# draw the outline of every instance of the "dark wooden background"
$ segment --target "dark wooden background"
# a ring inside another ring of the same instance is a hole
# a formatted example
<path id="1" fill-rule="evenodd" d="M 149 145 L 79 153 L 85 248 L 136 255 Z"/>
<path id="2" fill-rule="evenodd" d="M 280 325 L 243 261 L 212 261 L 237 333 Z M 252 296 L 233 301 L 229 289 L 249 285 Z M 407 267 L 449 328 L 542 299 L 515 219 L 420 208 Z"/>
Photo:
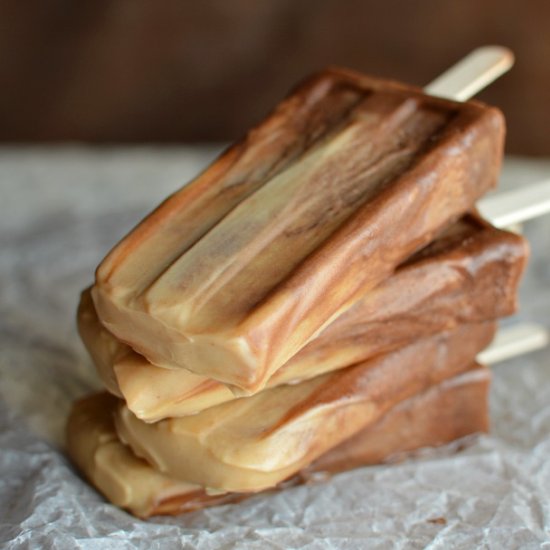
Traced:
<path id="1" fill-rule="evenodd" d="M 503 109 L 509 121 L 508 152 L 550 155 L 550 0 L 385 0 L 380 2 L 347 0 L 0 0 L 0 141 L 85 140 L 95 142 L 179 142 L 234 139 L 259 118 L 304 74 L 329 64 L 337 64 L 422 85 L 477 45 L 497 43 L 510 46 L 517 55 L 516 68 L 480 96 Z"/>

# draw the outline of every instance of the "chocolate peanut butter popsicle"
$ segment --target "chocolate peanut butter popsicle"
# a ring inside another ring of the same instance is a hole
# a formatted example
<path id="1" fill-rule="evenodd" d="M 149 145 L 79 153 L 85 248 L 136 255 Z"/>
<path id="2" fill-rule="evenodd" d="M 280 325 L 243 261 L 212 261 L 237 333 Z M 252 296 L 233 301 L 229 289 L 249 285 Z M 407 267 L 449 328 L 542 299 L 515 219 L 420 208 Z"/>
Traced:
<path id="1" fill-rule="evenodd" d="M 393 272 L 397 265 L 431 241 L 440 230 L 463 215 L 496 182 L 502 155 L 504 124 L 500 111 L 476 102 L 459 103 L 427 96 L 420 89 L 333 68 L 305 81 L 266 119 L 189 184 L 169 198 L 112 250 L 98 268 L 92 294 L 98 315 L 108 330 L 156 365 L 169 368 L 183 368 L 249 394 L 261 390 L 272 375 L 338 316 Z"/>
<path id="2" fill-rule="evenodd" d="M 442 330 L 447 330 L 463 323 L 473 323 L 496 319 L 515 312 L 517 287 L 528 254 L 526 240 L 518 235 L 496 229 L 477 216 L 467 215 L 437 236 L 436 240 L 400 266 L 394 274 L 368 293 L 351 308 L 339 317 L 272 376 L 267 387 L 303 380 L 366 360 Z M 78 311 L 78 325 L 81 336 L 107 388 L 114 394 L 124 398 L 129 409 L 139 418 L 148 422 L 191 414 L 236 398 L 225 385 L 182 369 L 172 370 L 156 367 L 108 332 L 98 320 L 89 292 L 84 291 Z"/>
<path id="3" fill-rule="evenodd" d="M 144 458 L 160 471 L 176 478 L 216 490 L 243 492 L 253 492 L 272 487 L 308 465 L 325 452 L 377 420 L 392 406 L 437 382 L 461 372 L 469 365 L 480 350 L 487 346 L 494 334 L 496 325 L 493 321 L 479 324 L 467 325 L 419 341 L 383 356 L 293 385 L 284 385 L 269 389 L 250 397 L 238 399 L 207 409 L 196 415 L 163 420 L 155 424 L 148 424 L 140 420 L 121 402 L 115 415 L 115 423 L 120 439 L 131 447 L 135 454 Z"/>
<path id="4" fill-rule="evenodd" d="M 488 391 L 490 375 L 488 369 L 473 364 L 463 373 L 434 385 L 394 406 L 375 423 L 326 453 L 310 466 L 283 484 L 285 487 L 307 481 L 321 472 L 337 473 L 357 467 L 394 460 L 421 448 L 440 446 L 468 435 L 488 431 Z M 159 472 L 121 443 L 116 433 L 113 421 L 117 400 L 106 392 L 84 398 L 74 404 L 67 427 L 67 439 L 70 456 L 81 471 L 109 501 L 142 518 L 163 514 L 179 514 L 215 505 L 239 501 L 248 495 L 240 493 L 208 494 L 201 486 L 177 480 Z"/>

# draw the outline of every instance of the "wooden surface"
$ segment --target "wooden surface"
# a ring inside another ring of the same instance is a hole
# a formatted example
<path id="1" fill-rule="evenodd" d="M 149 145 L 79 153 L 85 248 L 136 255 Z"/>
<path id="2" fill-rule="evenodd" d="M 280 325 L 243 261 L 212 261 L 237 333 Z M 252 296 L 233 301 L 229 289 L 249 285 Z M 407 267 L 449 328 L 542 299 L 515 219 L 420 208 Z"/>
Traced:
<path id="1" fill-rule="evenodd" d="M 234 0 L 230 1 L 138 0 L 42 0 L 38 1 L 0 0 L 0 79 L 2 92 L 0 106 L 0 140 L 9 141 L 78 139 L 96 141 L 177 141 L 228 140 L 236 137 L 261 116 L 304 74 L 328 64 L 338 64 L 423 85 L 467 52 L 480 44 L 499 43 L 512 47 L 517 57 L 516 67 L 480 97 L 504 108 L 509 124 L 508 151 L 517 153 L 550 154 L 550 103 L 547 96 L 550 89 L 550 3 L 546 0 L 450 0 L 387 0 L 380 2 L 353 0 Z"/>

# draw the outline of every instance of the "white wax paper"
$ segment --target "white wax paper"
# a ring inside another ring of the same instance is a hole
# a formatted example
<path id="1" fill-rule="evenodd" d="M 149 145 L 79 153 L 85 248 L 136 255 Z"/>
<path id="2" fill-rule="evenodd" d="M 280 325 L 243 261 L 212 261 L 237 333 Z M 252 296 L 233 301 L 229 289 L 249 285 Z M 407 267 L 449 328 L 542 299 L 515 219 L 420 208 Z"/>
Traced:
<path id="1" fill-rule="evenodd" d="M 327 483 L 290 489 L 275 495 L 258 496 L 237 505 L 229 505 L 171 518 L 137 519 L 111 505 L 79 477 L 63 452 L 64 425 L 71 401 L 99 385 L 93 368 L 77 336 L 74 319 L 80 289 L 91 283 L 94 268 L 110 246 L 159 201 L 194 175 L 213 156 L 213 149 L 191 148 L 2 148 L 0 152 L 0 544 L 7 548 L 104 549 L 113 548 L 357 548 L 495 548 L 550 548 L 550 352 L 546 350 L 495 367 L 491 401 L 493 432 L 456 456 L 444 450 L 399 465 L 365 468 L 336 476 Z M 550 217 L 526 225 L 526 233 L 533 244 L 533 259 L 523 286 L 521 318 L 550 323 Z M 550 176 L 550 161 L 515 160 L 507 162 L 502 186 L 508 187 Z"/>

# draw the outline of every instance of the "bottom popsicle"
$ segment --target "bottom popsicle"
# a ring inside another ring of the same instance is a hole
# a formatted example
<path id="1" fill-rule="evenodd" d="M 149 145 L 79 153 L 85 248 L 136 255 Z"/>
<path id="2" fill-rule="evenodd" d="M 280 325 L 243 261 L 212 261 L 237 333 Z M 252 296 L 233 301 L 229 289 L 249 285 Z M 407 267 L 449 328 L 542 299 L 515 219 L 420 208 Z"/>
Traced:
<path id="1" fill-rule="evenodd" d="M 313 481 L 323 473 L 333 474 L 359 467 L 400 459 L 421 448 L 440 446 L 472 434 L 488 431 L 488 395 L 490 371 L 474 362 L 464 372 L 438 383 L 395 405 L 375 423 L 326 453 L 311 465 L 272 490 Z M 174 515 L 216 505 L 236 502 L 251 495 L 243 493 L 210 494 L 198 485 L 184 482 L 160 473 L 119 441 L 112 417 L 119 401 L 108 393 L 100 393 L 82 399 L 73 406 L 68 425 L 68 448 L 73 460 L 92 484 L 114 504 L 128 510 L 135 515 L 144 518 L 156 515 Z"/>

